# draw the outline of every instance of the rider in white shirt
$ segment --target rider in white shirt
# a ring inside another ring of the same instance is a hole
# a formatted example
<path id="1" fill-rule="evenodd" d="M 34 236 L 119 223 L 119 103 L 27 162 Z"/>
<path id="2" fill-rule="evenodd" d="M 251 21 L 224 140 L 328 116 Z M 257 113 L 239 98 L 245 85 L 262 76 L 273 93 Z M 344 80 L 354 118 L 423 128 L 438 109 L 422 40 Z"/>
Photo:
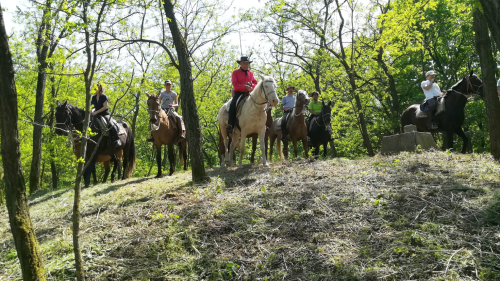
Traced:
<path id="1" fill-rule="evenodd" d="M 437 129 L 438 125 L 432 122 L 433 120 L 434 114 L 437 107 L 437 97 L 442 95 L 440 88 L 434 80 L 436 74 L 437 74 L 434 70 L 430 70 L 425 74 L 427 79 L 421 83 L 421 87 L 423 90 L 426 98 L 425 102 L 426 102 L 429 109 L 427 120 L 428 129 Z"/>

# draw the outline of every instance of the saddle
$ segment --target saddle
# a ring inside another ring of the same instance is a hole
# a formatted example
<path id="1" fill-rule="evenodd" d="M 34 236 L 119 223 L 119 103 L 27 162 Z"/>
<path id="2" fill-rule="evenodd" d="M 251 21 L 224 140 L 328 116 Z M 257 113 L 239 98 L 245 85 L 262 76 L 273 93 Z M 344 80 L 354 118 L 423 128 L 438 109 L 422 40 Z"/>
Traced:
<path id="1" fill-rule="evenodd" d="M 241 132 L 241 129 L 239 125 L 239 120 L 238 118 L 241 114 L 242 108 L 244 104 L 250 97 L 250 93 L 245 93 L 247 94 L 243 94 L 238 98 L 236 106 L 236 112 L 235 127 L 239 129 Z M 232 103 L 232 97 L 229 101 L 224 104 L 226 114 L 227 114 L 228 117 L 231 101 Z"/>
<path id="2" fill-rule="evenodd" d="M 425 100 L 417 109 L 416 113 L 416 117 L 419 118 L 427 118 L 429 110 L 429 107 L 427 103 L 427 100 Z M 438 116 L 437 115 L 442 113 L 445 112 L 446 108 L 445 107 L 445 98 L 443 97 L 438 97 L 437 99 L 436 112 L 434 116 Z"/>
<path id="3" fill-rule="evenodd" d="M 237 110 L 237 116 L 238 118 L 241 114 L 241 111 L 243 106 L 245 102 L 249 99 L 250 95 L 249 93 L 245 93 L 247 94 L 243 94 L 238 98 L 236 106 Z M 227 113 L 229 113 L 230 105 L 232 101 L 232 98 L 227 101 L 224 106 Z"/>
<path id="4" fill-rule="evenodd" d="M 95 115 L 93 119 L 96 123 L 96 127 L 101 130 L 101 133 L 105 136 L 109 136 L 109 133 L 108 128 L 111 126 L 115 126 L 116 130 L 119 136 L 120 135 L 126 134 L 125 128 L 118 123 L 115 119 L 111 118 L 109 123 L 108 120 L 102 116 L 98 115 Z"/>

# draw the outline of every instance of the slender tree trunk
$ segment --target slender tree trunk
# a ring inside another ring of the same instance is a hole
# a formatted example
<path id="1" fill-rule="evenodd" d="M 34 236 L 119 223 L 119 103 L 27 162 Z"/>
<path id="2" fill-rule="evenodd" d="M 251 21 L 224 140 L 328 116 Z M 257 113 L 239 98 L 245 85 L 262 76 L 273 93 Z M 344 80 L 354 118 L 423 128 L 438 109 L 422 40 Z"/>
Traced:
<path id="1" fill-rule="evenodd" d="M 194 94 L 192 74 L 192 70 L 185 39 L 181 34 L 175 18 L 174 7 L 171 0 L 164 0 L 164 8 L 170 31 L 171 31 L 179 62 L 179 72 L 181 80 L 181 89 L 182 101 L 181 106 L 185 121 L 188 145 L 188 150 L 190 155 L 192 171 L 192 176 L 193 182 L 198 182 L 204 180 L 206 175 L 204 165 L 202 149 L 202 143 L 201 128 Z"/>
<path id="2" fill-rule="evenodd" d="M 479 0 L 483 9 L 484 16 L 487 22 L 492 36 L 498 48 L 500 47 L 500 1 L 496 0 Z"/>
<path id="3" fill-rule="evenodd" d="M 38 70 L 37 85 L 35 99 L 35 109 L 33 135 L 33 144 L 32 142 L 33 149 L 31 167 L 29 181 L 29 191 L 31 195 L 38 190 L 40 183 L 40 168 L 42 156 L 42 131 L 43 127 L 38 125 L 43 123 L 44 96 L 47 76 L 46 71 L 48 65 L 47 60 L 50 43 L 49 39 L 51 31 L 50 18 L 52 0 L 47 0 L 46 5 L 40 25 L 37 41 L 37 52 Z"/>
<path id="4" fill-rule="evenodd" d="M 32 226 L 27 199 L 25 181 L 22 173 L 20 147 L 18 125 L 18 116 L 17 93 L 15 84 L 13 63 L 8 44 L 8 40 L 3 18 L 2 8 L 0 4 L 0 113 L 1 143 L 2 162 L 3 162 L 6 199 L 10 225 L 22 272 L 23 280 L 27 281 L 36 280 L 45 280 L 44 270 L 39 251 L 38 243 Z"/>
<path id="5" fill-rule="evenodd" d="M 50 162 L 51 170 L 52 186 L 53 190 L 58 188 L 58 184 L 59 178 L 57 167 L 55 160 L 55 151 L 54 147 L 50 147 L 50 154 L 51 158 Z M 55 78 L 56 77 L 52 76 L 50 77 L 51 83 L 51 93 L 53 98 L 55 99 L 57 95 L 55 85 Z M 49 126 L 52 127 L 54 126 L 55 110 L 54 105 L 52 105 L 49 120 Z M 53 139 L 55 135 L 55 133 L 53 129 L 51 129 L 50 135 L 51 139 Z M 51 67 L 51 72 L 53 72 L 53 67 Z"/>
<path id="6" fill-rule="evenodd" d="M 500 104 L 497 91 L 495 75 L 497 67 L 494 60 L 491 45 L 491 41 L 489 36 L 488 27 L 485 17 L 477 7 L 473 14 L 474 21 L 473 24 L 475 35 L 476 49 L 480 59 L 481 71 L 483 80 L 484 96 L 485 105 L 488 119 L 488 125 L 490 140 L 490 150 L 495 159 L 500 159 Z"/>

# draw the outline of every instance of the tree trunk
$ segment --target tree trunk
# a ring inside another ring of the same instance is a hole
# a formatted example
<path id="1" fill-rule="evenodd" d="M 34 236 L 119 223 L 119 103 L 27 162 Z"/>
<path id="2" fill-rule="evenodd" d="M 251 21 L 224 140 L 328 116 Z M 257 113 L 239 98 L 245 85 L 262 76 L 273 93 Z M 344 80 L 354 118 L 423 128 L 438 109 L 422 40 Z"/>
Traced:
<path id="1" fill-rule="evenodd" d="M 57 167 L 55 160 L 55 151 L 54 147 L 50 147 L 50 154 L 51 158 L 50 162 L 51 170 L 52 185 L 52 189 L 56 189 L 58 188 L 58 184 L 59 178 Z M 55 86 L 55 78 L 53 75 L 50 77 L 51 83 L 51 93 L 54 100 L 57 96 L 57 94 Z M 55 113 L 55 109 L 54 105 L 52 105 L 49 120 L 49 126 L 52 127 L 54 126 Z M 51 133 L 50 134 L 51 138 L 55 138 L 55 133 L 53 129 L 51 129 Z M 51 67 L 51 72 L 53 72 L 53 67 Z"/>
<path id="2" fill-rule="evenodd" d="M 181 34 L 175 18 L 174 7 L 171 0 L 166 0 L 164 3 L 164 8 L 170 30 L 172 34 L 173 41 L 176 49 L 179 62 L 179 72 L 181 80 L 181 89 L 182 101 L 181 106 L 184 117 L 184 121 L 186 128 L 186 132 L 188 144 L 188 150 L 190 155 L 192 171 L 192 176 L 193 182 L 199 182 L 204 180 L 206 175 L 204 165 L 202 149 L 202 143 L 201 128 L 194 93 L 192 75 L 192 71 L 185 38 L 183 38 Z"/>
<path id="3" fill-rule="evenodd" d="M 1 4 L 0 7 L 0 111 L 1 145 L 2 160 L 3 164 L 6 199 L 10 225 L 24 281 L 36 280 L 45 280 L 44 270 L 39 251 L 38 243 L 32 226 L 27 199 L 25 181 L 22 173 L 18 125 L 18 116 L 17 93 L 15 84 L 13 63 L 8 44 L 7 34 L 5 29 Z"/>
<path id="4" fill-rule="evenodd" d="M 500 2 L 497 0 L 479 0 L 483 9 L 484 16 L 487 22 L 489 29 L 496 44 L 498 49 L 500 47 L 500 16 L 499 18 L 500 12 Z"/>
<path id="5" fill-rule="evenodd" d="M 33 149 L 31 167 L 29 181 L 29 191 L 31 195 L 38 190 L 40 183 L 40 167 L 42 156 L 42 131 L 43 127 L 38 125 L 43 123 L 44 96 L 47 76 L 46 71 L 48 65 L 47 61 L 50 44 L 50 40 L 45 37 L 49 37 L 51 32 L 50 17 L 52 1 L 48 0 L 44 11 L 38 34 L 37 43 L 37 50 L 38 72 L 36 93 L 35 100 L 35 109 L 33 135 L 33 144 L 32 142 Z"/>
<path id="6" fill-rule="evenodd" d="M 483 82 L 484 94 L 483 98 L 485 102 L 486 111 L 487 113 L 489 134 L 490 138 L 490 150 L 495 159 L 500 159 L 500 104 L 497 91 L 495 75 L 497 67 L 494 60 L 491 45 L 491 41 L 489 35 L 487 22 L 485 21 L 485 17 L 477 7 L 472 15 L 474 19 L 473 24 L 475 36 L 476 49 L 480 59 L 481 70 Z"/>

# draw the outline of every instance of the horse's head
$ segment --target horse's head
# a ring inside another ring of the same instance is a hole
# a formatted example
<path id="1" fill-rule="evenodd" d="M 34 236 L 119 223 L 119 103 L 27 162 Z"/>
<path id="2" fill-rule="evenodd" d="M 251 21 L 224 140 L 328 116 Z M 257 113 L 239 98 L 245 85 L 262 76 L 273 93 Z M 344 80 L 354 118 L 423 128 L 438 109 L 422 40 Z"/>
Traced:
<path id="1" fill-rule="evenodd" d="M 327 102 L 326 105 L 324 101 L 322 101 L 322 107 L 321 112 L 320 114 L 326 127 L 326 129 L 331 135 L 332 130 L 331 125 L 331 114 L 333 103 L 332 101 Z"/>
<path id="2" fill-rule="evenodd" d="M 471 71 L 469 75 L 465 77 L 469 78 L 467 79 L 467 94 L 477 94 L 482 97 L 483 95 L 483 84 L 481 79 Z"/>
<path id="3" fill-rule="evenodd" d="M 271 106 L 274 107 L 279 103 L 279 99 L 276 91 L 277 87 L 277 85 L 274 78 L 270 76 L 264 76 L 260 75 L 262 85 L 261 86 L 266 99 Z"/>
<path id="4" fill-rule="evenodd" d="M 157 123 L 159 114 L 161 107 L 160 108 L 161 101 L 160 94 L 156 95 L 154 94 L 148 95 L 150 94 L 146 94 L 148 98 L 147 102 L 149 115 L 150 115 L 150 119 L 149 121 L 153 123 Z"/>
<path id="5" fill-rule="evenodd" d="M 304 90 L 298 90 L 296 97 L 296 105 L 300 105 L 299 104 L 307 107 L 309 105 L 310 101 L 310 99 L 306 91 Z"/>
<path id="6" fill-rule="evenodd" d="M 56 101 L 56 112 L 55 110 L 56 126 L 55 133 L 59 135 L 65 135 L 67 131 L 71 129 L 72 124 L 71 115 L 72 117 L 71 109 L 71 105 L 68 105 L 67 101 L 63 103 Z"/>
<path id="7" fill-rule="evenodd" d="M 471 72 L 450 88 L 451 92 L 457 92 L 462 94 L 465 95 L 477 94 L 481 96 L 483 95 L 483 84 L 481 79 L 471 71 Z"/>

